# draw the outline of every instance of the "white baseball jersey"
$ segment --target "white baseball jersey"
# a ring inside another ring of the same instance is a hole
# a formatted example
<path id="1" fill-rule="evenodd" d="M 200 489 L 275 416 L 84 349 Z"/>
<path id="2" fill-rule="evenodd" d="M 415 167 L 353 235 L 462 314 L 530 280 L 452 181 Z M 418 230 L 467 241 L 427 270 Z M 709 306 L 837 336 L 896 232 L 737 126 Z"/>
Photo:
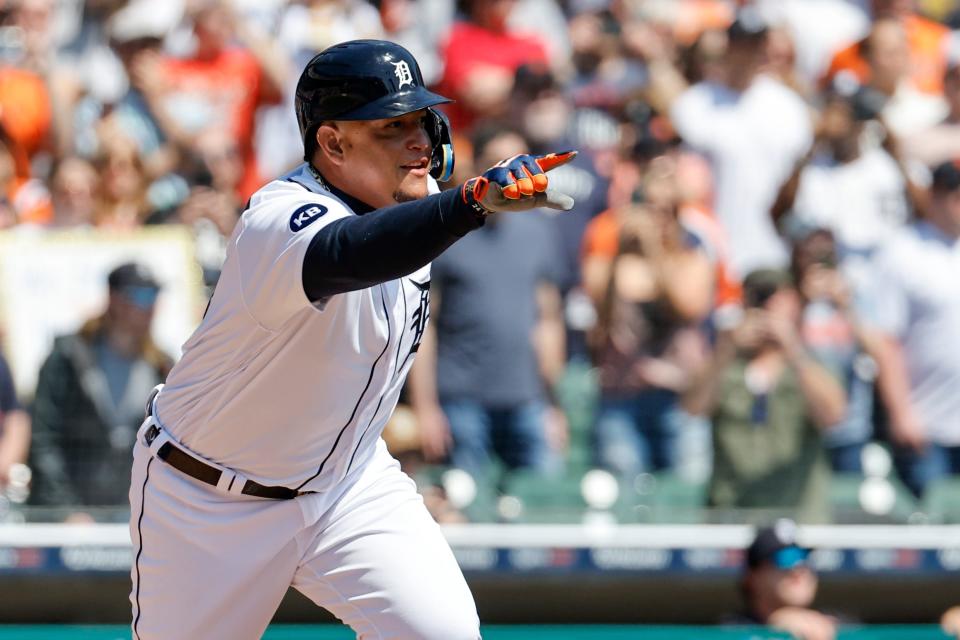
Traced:
<path id="1" fill-rule="evenodd" d="M 262 636 L 290 585 L 349 625 L 361 640 L 478 640 L 479 622 L 470 590 L 441 531 L 425 507 L 415 485 L 389 453 L 379 433 L 393 409 L 428 319 L 430 266 L 402 278 L 312 304 L 303 292 L 302 267 L 308 246 L 319 228 L 356 213 L 315 180 L 306 165 L 256 192 L 233 234 L 219 283 L 204 318 L 154 403 L 154 414 L 166 431 L 160 439 L 147 440 L 152 418 L 143 422 L 133 454 L 130 533 L 135 552 L 131 573 L 132 634 L 135 640 L 253 640 Z M 193 452 L 260 483 L 317 492 L 286 501 L 254 497 L 202 482 L 155 457 L 156 445 L 169 435 Z"/>
<path id="2" fill-rule="evenodd" d="M 361 290 L 342 293 L 314 305 L 306 296 L 302 281 L 303 260 L 312 237 L 327 224 L 356 213 L 320 184 L 305 164 L 256 192 L 240 219 L 230 241 L 220 280 L 201 324 L 184 346 L 184 356 L 174 367 L 157 402 L 157 419 L 178 442 L 196 453 L 265 485 L 280 485 L 305 491 L 326 491 L 371 458 L 381 431 L 393 410 L 429 316 L 429 265 L 405 277 Z"/>

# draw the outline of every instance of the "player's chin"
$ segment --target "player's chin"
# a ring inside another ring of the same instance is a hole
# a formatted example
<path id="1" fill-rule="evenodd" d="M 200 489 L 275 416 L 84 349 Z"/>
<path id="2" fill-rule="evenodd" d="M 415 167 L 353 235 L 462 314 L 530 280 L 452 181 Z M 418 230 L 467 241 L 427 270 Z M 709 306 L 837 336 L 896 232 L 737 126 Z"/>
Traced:
<path id="1" fill-rule="evenodd" d="M 408 202 L 426 197 L 429 193 L 428 188 L 427 175 L 426 171 L 407 171 L 394 192 L 394 200 L 398 202 Z"/>

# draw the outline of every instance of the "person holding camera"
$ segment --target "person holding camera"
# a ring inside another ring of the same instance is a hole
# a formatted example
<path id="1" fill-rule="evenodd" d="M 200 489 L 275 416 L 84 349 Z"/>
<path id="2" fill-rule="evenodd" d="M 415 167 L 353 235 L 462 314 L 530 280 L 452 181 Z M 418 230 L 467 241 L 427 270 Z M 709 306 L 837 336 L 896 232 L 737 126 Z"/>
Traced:
<path id="1" fill-rule="evenodd" d="M 902 228 L 883 248 L 877 258 L 878 278 L 883 284 L 883 294 L 875 328 L 878 332 L 879 394 L 887 411 L 896 467 L 906 485 L 919 497 L 932 482 L 960 473 L 960 361 L 960 282 L 955 276 L 960 270 L 960 165 L 955 161 L 942 163 L 933 172 L 929 207 L 924 218 Z"/>
<path id="2" fill-rule="evenodd" d="M 701 325 L 713 306 L 714 271 L 697 238 L 683 227 L 677 218 L 678 196 L 674 160 L 667 155 L 650 160 L 632 202 L 619 210 L 618 253 L 605 269 L 606 279 L 598 305 L 598 321 L 591 338 L 595 362 L 599 371 L 600 405 L 594 433 L 598 463 L 625 477 L 660 469 L 673 470 L 678 463 L 678 445 L 690 418 L 680 408 L 678 399 L 706 358 L 706 344 Z"/>
<path id="3" fill-rule="evenodd" d="M 744 281 L 744 312 L 741 319 L 719 333 L 713 357 L 684 396 L 683 404 L 688 412 L 713 418 L 714 464 L 709 490 L 709 505 L 727 509 L 759 509 L 783 512 L 806 522 L 823 522 L 829 519 L 827 499 L 830 469 L 823 441 L 823 431 L 840 422 L 846 413 L 846 399 L 843 387 L 805 348 L 800 334 L 801 300 L 788 272 L 779 270 L 755 270 Z"/>
<path id="4" fill-rule="evenodd" d="M 805 235 L 794 245 L 791 262 L 791 272 L 802 301 L 801 335 L 806 348 L 836 375 L 843 385 L 848 397 L 847 413 L 843 421 L 826 431 L 824 439 L 834 471 L 845 473 L 862 473 L 862 450 L 873 435 L 874 383 L 878 372 L 876 357 L 879 335 L 864 324 L 853 307 L 851 288 L 840 269 L 836 242 L 833 233 L 821 227 Z"/>

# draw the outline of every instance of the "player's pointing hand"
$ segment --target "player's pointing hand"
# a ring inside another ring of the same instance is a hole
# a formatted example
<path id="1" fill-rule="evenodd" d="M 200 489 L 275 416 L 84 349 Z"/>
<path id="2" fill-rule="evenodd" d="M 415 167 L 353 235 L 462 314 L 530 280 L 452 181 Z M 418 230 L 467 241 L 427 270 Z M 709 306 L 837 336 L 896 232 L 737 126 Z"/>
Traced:
<path id="1" fill-rule="evenodd" d="M 570 151 L 535 156 L 528 154 L 517 155 L 499 163 L 482 174 L 465 182 L 461 192 L 464 201 L 480 213 L 507 211 L 522 211 L 543 207 L 567 211 L 574 206 L 573 198 L 551 187 L 547 172 L 570 161 L 577 155 L 577 151 Z"/>

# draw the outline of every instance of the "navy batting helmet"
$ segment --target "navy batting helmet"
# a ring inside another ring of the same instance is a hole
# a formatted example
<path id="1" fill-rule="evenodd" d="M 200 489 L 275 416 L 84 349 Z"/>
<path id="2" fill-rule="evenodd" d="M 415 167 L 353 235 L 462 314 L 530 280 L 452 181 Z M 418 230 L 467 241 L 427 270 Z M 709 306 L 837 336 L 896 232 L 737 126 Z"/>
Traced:
<path id="1" fill-rule="evenodd" d="M 427 130 L 433 146 L 431 173 L 437 180 L 446 180 L 452 172 L 453 158 L 448 121 L 442 113 L 429 107 L 452 101 L 425 88 L 419 66 L 411 53 L 398 44 L 377 40 L 355 40 L 332 46 L 314 56 L 306 66 L 298 82 L 295 95 L 295 109 L 301 136 L 304 142 L 305 158 L 309 162 L 315 146 L 314 135 L 321 122 L 333 120 L 371 120 L 397 117 L 428 108 Z"/>

